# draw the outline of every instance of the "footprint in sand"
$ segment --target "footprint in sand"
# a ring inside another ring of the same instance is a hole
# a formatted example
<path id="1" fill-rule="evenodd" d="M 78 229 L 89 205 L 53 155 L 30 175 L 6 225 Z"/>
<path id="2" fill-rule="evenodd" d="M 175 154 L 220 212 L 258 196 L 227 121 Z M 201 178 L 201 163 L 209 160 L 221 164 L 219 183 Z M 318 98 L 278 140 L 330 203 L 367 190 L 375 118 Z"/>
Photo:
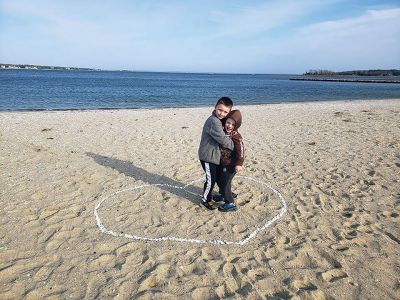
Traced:
<path id="1" fill-rule="evenodd" d="M 146 272 L 151 275 L 147 277 L 141 282 L 141 283 L 138 289 L 138 291 L 145 291 L 149 289 L 165 283 L 171 272 L 171 266 L 168 264 L 160 264 L 153 268 L 150 269 Z"/>
<path id="2" fill-rule="evenodd" d="M 321 274 L 321 275 L 323 279 L 324 280 L 328 282 L 332 282 L 348 277 L 348 274 L 344 271 L 341 269 L 334 269 L 330 270 Z"/>

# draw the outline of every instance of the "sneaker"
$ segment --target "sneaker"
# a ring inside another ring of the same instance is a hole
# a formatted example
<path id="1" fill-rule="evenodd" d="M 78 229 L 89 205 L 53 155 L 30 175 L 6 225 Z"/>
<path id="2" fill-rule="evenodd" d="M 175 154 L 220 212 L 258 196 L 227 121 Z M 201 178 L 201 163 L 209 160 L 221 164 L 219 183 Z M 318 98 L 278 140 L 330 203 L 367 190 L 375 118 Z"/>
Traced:
<path id="1" fill-rule="evenodd" d="M 237 207 L 235 203 L 225 203 L 223 206 L 219 207 L 218 208 L 219 211 L 223 212 L 236 211 L 237 209 Z"/>
<path id="2" fill-rule="evenodd" d="M 200 202 L 200 206 L 205 208 L 209 210 L 213 210 L 217 208 L 215 207 L 209 202 L 201 200 Z"/>
<path id="3" fill-rule="evenodd" d="M 212 199 L 216 202 L 224 202 L 224 197 L 220 194 L 216 194 L 214 195 L 213 195 Z"/>

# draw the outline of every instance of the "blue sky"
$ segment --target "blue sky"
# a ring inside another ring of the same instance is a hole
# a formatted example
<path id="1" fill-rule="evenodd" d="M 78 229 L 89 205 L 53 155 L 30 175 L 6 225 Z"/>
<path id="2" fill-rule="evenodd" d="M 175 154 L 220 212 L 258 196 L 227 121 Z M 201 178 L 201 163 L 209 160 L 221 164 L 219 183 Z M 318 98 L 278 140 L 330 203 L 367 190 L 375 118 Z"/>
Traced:
<path id="1" fill-rule="evenodd" d="M 121 69 L 155 71 L 248 73 L 302 73 L 311 69 L 326 69 L 336 71 L 362 69 L 400 69 L 400 0 L 361 1 L 329 0 L 281 0 L 263 1 L 213 0 L 197 1 L 183 0 L 161 1 L 154 0 L 140 1 L 130 0 L 78 1 L 36 0 L 0 0 L 0 63 L 10 63 L 88 67 L 115 70 Z"/>

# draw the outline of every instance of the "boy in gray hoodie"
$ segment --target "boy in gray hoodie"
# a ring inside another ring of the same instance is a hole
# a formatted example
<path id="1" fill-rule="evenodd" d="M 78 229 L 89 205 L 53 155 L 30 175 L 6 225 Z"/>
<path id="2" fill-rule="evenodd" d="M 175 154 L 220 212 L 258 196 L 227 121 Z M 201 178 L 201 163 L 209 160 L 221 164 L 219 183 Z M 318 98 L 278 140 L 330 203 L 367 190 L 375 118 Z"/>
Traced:
<path id="1" fill-rule="evenodd" d="M 198 151 L 199 157 L 202 167 L 206 174 L 206 180 L 204 184 L 203 194 L 200 203 L 200 205 L 207 209 L 212 210 L 217 208 L 211 204 L 212 197 L 212 191 L 217 180 L 217 166 L 220 164 L 221 156 L 220 146 L 232 150 L 235 148 L 231 137 L 224 132 L 221 120 L 225 118 L 232 108 L 233 104 L 232 100 L 228 97 L 222 97 L 217 102 L 214 110 L 211 116 L 206 121 L 203 128 L 199 149 Z"/>

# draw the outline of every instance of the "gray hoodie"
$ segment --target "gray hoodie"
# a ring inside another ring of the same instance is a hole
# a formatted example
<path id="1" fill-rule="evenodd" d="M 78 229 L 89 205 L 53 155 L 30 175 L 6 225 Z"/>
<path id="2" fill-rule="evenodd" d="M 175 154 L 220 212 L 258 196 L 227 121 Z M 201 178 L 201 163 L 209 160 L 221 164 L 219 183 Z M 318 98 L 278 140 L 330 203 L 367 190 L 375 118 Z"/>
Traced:
<path id="1" fill-rule="evenodd" d="M 220 164 L 221 154 L 219 145 L 225 148 L 232 150 L 234 149 L 234 145 L 231 137 L 224 132 L 222 122 L 216 116 L 214 111 L 211 116 L 207 119 L 203 127 L 202 135 L 198 152 L 200 160 L 218 165 Z"/>

